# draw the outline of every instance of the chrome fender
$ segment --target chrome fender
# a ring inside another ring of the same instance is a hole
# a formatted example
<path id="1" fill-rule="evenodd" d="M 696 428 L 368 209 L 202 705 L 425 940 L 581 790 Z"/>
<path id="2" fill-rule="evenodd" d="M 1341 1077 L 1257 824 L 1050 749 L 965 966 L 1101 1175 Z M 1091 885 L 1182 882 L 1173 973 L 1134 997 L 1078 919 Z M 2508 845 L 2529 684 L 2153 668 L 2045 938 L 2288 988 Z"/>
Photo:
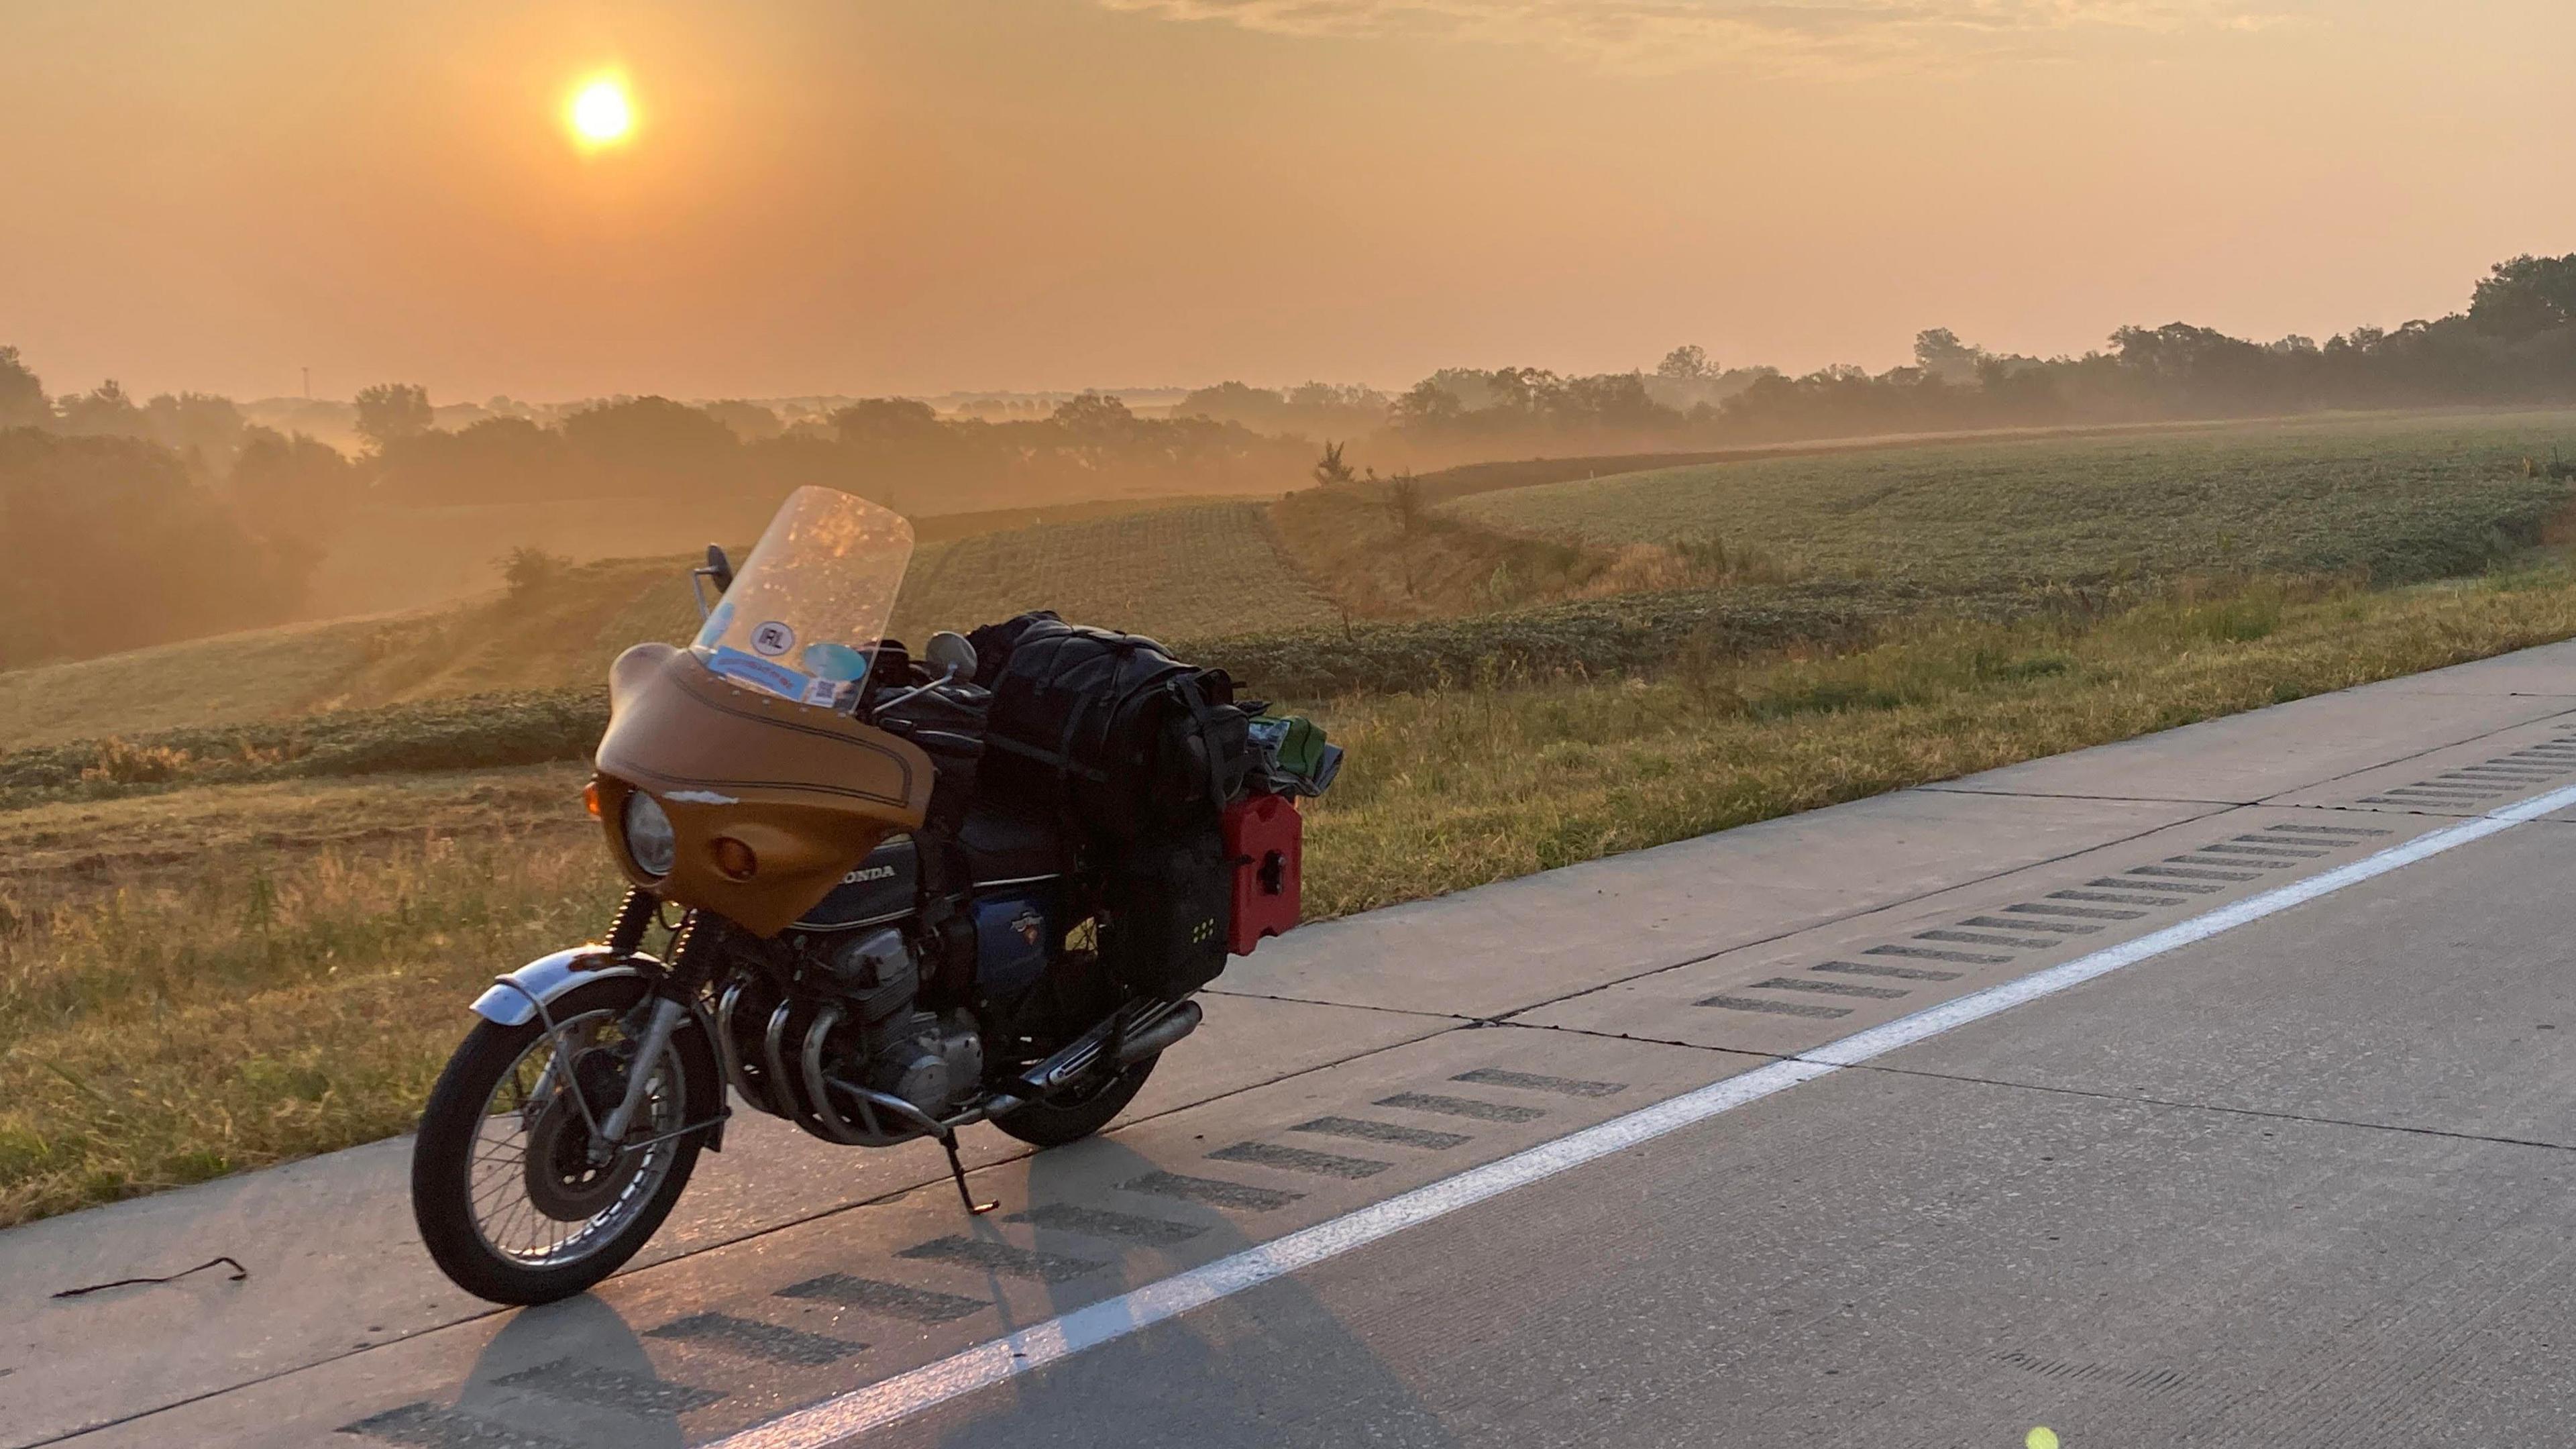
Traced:
<path id="1" fill-rule="evenodd" d="M 541 1005 L 547 1006 L 573 990 L 600 980 L 660 976 L 663 964 L 656 958 L 642 953 L 621 957 L 596 944 L 553 952 L 500 977 L 472 1003 L 471 1009 L 485 1020 L 505 1027 L 521 1025 L 537 1017 Z M 688 1017 L 710 1048 L 719 1039 L 703 1008 L 692 1002 Z M 706 1136 L 708 1150 L 722 1151 L 723 1123 L 720 1118 Z M 724 1100 L 721 1076 L 713 1082 L 713 1110 L 721 1112 Z"/>
<path id="2" fill-rule="evenodd" d="M 541 957 L 501 977 L 472 1003 L 471 1009 L 486 1020 L 502 1026 L 518 1026 L 538 1016 L 540 1005 L 547 1005 L 576 988 L 598 980 L 645 976 L 647 964 L 658 974 L 661 962 L 649 956 L 618 957 L 601 946 L 593 945 L 558 951 Z"/>

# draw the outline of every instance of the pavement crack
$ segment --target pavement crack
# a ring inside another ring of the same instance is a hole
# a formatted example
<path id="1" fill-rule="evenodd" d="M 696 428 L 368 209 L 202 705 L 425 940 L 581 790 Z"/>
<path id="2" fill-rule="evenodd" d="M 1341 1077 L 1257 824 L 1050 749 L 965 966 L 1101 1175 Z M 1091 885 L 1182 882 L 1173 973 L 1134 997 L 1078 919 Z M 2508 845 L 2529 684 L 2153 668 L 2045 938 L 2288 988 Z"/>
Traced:
<path id="1" fill-rule="evenodd" d="M 1444 1012 L 1277 994 L 1204 987 L 1196 994 L 1201 995 L 1372 1012 L 1472 1025 L 1488 1020 L 1467 1014 Z"/>
<path id="2" fill-rule="evenodd" d="M 2190 797 L 2118 795 L 2061 791 L 2015 790 L 1976 787 L 1947 783 L 1937 783 L 1913 787 L 1924 792 L 1995 798 L 2070 800 L 2103 803 L 2126 803 L 2168 805 L 2205 805 L 2223 808 L 2249 808 L 2260 805 L 2262 801 Z"/>
<path id="3" fill-rule="evenodd" d="M 2342 1118 L 2274 1109 L 2231 1106 L 2148 1095 L 2054 1085 L 1867 1062 L 1834 1064 L 1842 1069 L 2090 1099 L 2127 1105 L 2140 1105 L 2247 1118 L 2437 1138 L 2488 1145 L 2527 1147 L 2556 1152 L 2576 1152 L 2576 1144 L 2450 1129 Z"/>

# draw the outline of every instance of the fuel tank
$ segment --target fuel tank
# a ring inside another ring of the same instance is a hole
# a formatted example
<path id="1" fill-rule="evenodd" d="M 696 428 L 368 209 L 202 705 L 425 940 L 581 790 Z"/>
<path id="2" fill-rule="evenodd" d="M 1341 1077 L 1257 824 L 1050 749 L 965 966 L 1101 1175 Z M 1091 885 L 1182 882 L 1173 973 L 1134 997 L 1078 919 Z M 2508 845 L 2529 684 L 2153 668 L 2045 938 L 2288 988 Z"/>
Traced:
<path id="1" fill-rule="evenodd" d="M 918 850 L 913 836 L 901 835 L 887 840 L 842 878 L 819 905 L 797 921 L 798 928 L 824 931 L 845 930 L 886 923 L 912 914 L 917 908 L 919 876 Z"/>

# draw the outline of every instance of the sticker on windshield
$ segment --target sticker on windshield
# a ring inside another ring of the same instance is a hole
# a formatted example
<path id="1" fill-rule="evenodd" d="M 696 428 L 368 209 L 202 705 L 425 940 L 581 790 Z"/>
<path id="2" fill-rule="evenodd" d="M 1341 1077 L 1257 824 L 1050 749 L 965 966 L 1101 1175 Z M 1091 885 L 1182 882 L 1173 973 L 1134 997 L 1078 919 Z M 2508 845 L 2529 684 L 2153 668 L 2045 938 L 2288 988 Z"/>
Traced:
<path id="1" fill-rule="evenodd" d="M 717 674 L 735 682 L 749 685 L 787 699 L 801 701 L 812 681 L 803 673 L 730 647 L 719 647 L 707 657 L 708 667 Z"/>
<path id="2" fill-rule="evenodd" d="M 796 639 L 795 631 L 784 622 L 773 620 L 760 624 L 751 632 L 750 641 L 756 651 L 763 656 L 776 657 L 784 654 L 795 645 Z"/>
<path id="3" fill-rule="evenodd" d="M 817 677 L 810 680 L 803 695 L 803 702 L 810 705 L 828 708 L 836 707 L 845 686 L 842 682 L 827 678 Z"/>

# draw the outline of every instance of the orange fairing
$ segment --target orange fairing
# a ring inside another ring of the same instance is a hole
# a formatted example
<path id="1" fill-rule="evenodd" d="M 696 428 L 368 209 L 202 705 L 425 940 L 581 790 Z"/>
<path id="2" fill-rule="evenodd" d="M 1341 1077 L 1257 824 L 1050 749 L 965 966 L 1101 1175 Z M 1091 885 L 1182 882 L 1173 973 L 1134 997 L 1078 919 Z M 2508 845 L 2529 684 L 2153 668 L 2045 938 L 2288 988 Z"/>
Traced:
<path id="1" fill-rule="evenodd" d="M 713 911 L 762 936 L 775 934 L 811 909 L 889 833 L 919 827 L 930 795 L 934 767 L 918 747 L 838 712 L 735 686 L 716 675 L 696 654 L 661 643 L 627 649 L 611 669 L 611 719 L 596 756 L 600 813 L 612 851 L 630 878 L 685 906 Z M 628 795 L 637 788 L 649 793 L 669 816 L 678 844 L 669 876 L 656 879 L 635 865 L 620 825 Z M 748 875 L 731 877 L 748 861 Z"/>

